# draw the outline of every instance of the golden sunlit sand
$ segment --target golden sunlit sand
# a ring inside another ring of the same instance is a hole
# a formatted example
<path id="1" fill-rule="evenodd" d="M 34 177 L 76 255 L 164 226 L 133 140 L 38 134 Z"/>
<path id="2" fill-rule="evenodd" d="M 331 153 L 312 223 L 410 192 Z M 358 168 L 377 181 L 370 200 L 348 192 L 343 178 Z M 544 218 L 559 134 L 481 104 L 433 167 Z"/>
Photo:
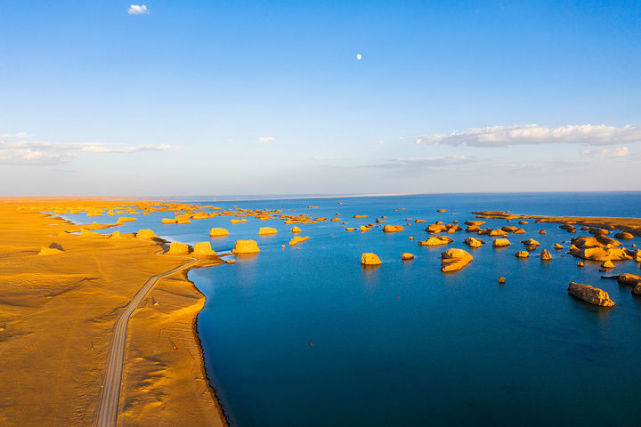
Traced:
<path id="1" fill-rule="evenodd" d="M 107 207 L 118 208 L 119 202 L 67 200 L 30 200 L 0 201 L 0 281 L 2 289 L 0 306 L 0 425 L 41 425 L 44 419 L 48 425 L 89 425 L 94 423 L 115 321 L 122 309 L 151 276 L 168 271 L 185 264 L 185 258 L 159 254 L 163 247 L 156 241 L 125 234 L 119 239 L 112 239 L 96 232 L 111 232 L 109 225 L 74 225 L 57 217 L 39 213 L 59 206 L 73 212 L 93 208 L 92 215 L 98 217 Z M 186 271 L 181 271 L 158 282 L 131 319 L 128 332 L 124 366 L 123 388 L 120 395 L 121 423 L 129 425 L 147 425 L 161 422 L 167 425 L 225 425 L 225 420 L 204 372 L 201 350 L 194 329 L 195 319 L 204 302 L 204 297 L 186 278 Z M 126 202 L 143 210 L 152 208 L 152 202 Z M 212 265 L 223 262 L 211 256 L 195 265 Z M 141 237 L 153 237 L 148 231 Z"/>

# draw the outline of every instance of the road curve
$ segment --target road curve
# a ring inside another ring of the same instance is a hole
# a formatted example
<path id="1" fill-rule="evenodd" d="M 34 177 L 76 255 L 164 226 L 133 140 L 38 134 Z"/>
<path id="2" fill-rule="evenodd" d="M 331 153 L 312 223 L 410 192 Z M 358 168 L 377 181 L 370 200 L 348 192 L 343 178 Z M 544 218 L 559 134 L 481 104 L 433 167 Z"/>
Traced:
<path id="1" fill-rule="evenodd" d="M 127 328 L 130 317 L 159 279 L 166 276 L 173 274 L 194 264 L 198 259 L 193 259 L 189 262 L 177 267 L 167 272 L 153 276 L 149 278 L 128 304 L 123 312 L 115 323 L 112 344 L 106 367 L 103 387 L 99 402 L 99 410 L 96 425 L 99 427 L 107 427 L 116 426 L 118 414 L 119 400 L 124 362 L 124 358 L 126 346 Z"/>

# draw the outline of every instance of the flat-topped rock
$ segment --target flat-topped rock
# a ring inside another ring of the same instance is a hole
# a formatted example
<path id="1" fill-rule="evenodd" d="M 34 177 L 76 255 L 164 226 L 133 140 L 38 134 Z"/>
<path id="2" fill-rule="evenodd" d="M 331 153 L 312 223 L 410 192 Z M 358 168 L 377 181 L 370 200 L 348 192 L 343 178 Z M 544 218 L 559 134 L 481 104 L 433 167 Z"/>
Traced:
<path id="1" fill-rule="evenodd" d="M 385 225 L 383 229 L 384 232 L 389 233 L 395 232 L 399 232 L 404 230 L 404 227 L 400 225 Z"/>
<path id="2" fill-rule="evenodd" d="M 277 234 L 277 230 L 275 228 L 271 227 L 261 227 L 259 230 L 258 235 L 262 236 L 273 235 Z"/>
<path id="3" fill-rule="evenodd" d="M 158 237 L 157 236 L 151 229 L 140 229 L 136 234 L 136 238 L 146 240 L 152 240 Z"/>
<path id="4" fill-rule="evenodd" d="M 493 247 L 506 247 L 511 245 L 509 244 L 511 244 L 509 240 L 505 238 L 498 238 L 493 241 Z"/>
<path id="5" fill-rule="evenodd" d="M 237 240 L 235 243 L 234 249 L 232 249 L 232 253 L 238 255 L 249 255 L 256 254 L 260 252 L 260 250 L 255 240 Z"/>
<path id="6" fill-rule="evenodd" d="M 178 242 L 171 242 L 169 248 L 166 252 L 166 254 L 173 255 L 185 255 L 189 253 L 189 246 L 186 244 Z"/>
<path id="7" fill-rule="evenodd" d="M 432 236 L 427 239 L 427 240 L 418 242 L 418 245 L 432 247 L 446 245 L 452 242 L 454 240 L 446 236 Z"/>
<path id="8" fill-rule="evenodd" d="M 196 256 L 212 256 L 216 255 L 216 253 L 211 247 L 211 243 L 208 241 L 202 241 L 204 242 L 199 242 L 194 244 L 192 254 Z"/>
<path id="9" fill-rule="evenodd" d="M 210 237 L 215 238 L 221 237 L 225 237 L 229 235 L 229 231 L 227 229 L 214 227 L 213 229 L 212 227 L 209 233 Z"/>

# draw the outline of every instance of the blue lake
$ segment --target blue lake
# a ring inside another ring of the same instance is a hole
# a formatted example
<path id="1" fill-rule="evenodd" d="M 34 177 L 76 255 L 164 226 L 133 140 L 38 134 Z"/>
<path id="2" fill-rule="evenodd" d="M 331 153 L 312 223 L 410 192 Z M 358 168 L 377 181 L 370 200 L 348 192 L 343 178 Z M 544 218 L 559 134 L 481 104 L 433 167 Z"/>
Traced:
<path id="1" fill-rule="evenodd" d="M 286 213 L 333 217 L 338 213 L 351 228 L 373 222 L 376 217 L 387 216 L 387 223 L 405 225 L 403 232 L 387 234 L 376 228 L 368 232 L 346 232 L 341 221 L 299 226 L 310 239 L 296 247 L 284 247 L 292 236 L 290 226 L 277 219 L 261 221 L 249 216 L 247 223 L 229 224 L 230 217 L 218 217 L 180 225 L 161 225 L 159 220 L 169 214 L 151 214 L 118 228 L 123 232 L 149 228 L 168 239 L 189 243 L 207 240 L 210 227 L 229 228 L 230 237 L 211 240 L 215 251 L 231 250 L 236 239 L 255 239 L 262 253 L 232 264 L 190 271 L 189 277 L 208 298 L 198 320 L 198 332 L 203 345 L 207 371 L 232 426 L 419 425 L 638 425 L 641 418 L 639 356 L 641 352 L 641 300 L 615 281 L 600 279 L 599 263 L 588 263 L 581 269 L 576 266 L 577 259 L 566 253 L 570 238 L 586 233 L 569 234 L 554 224 L 527 224 L 523 235 L 508 235 L 513 246 L 495 250 L 487 236 L 483 248 L 471 250 L 462 242 L 469 234 L 463 231 L 450 235 L 455 241 L 446 247 L 430 248 L 417 246 L 417 241 L 426 239 L 425 227 L 434 221 L 473 220 L 472 210 L 506 210 L 523 214 L 641 217 L 641 193 L 542 193 L 528 194 L 435 195 L 228 202 L 206 202 L 224 208 L 283 209 Z M 600 309 L 575 300 L 566 294 L 569 280 L 604 288 L 617 305 L 611 310 Z M 457 274 L 440 273 L 440 254 L 448 247 L 464 248 L 474 255 L 474 262 Z M 519 241 L 531 237 L 542 243 L 527 261 L 515 258 L 514 252 L 525 248 Z M 359 263 L 362 252 L 375 252 L 384 263 L 379 267 L 363 269 Z M 619 264 L 612 274 L 627 272 L 641 274 L 638 263 L 627 261 Z M 87 218 L 83 215 L 69 215 L 76 222 L 113 222 L 113 217 Z M 278 235 L 258 237 L 258 227 L 277 227 Z M 545 264 L 537 258 L 541 249 L 552 251 L 553 260 Z M 489 228 L 509 225 L 504 220 L 487 220 Z M 417 255 L 412 262 L 401 262 L 402 251 Z M 404 218 L 425 219 L 426 223 L 408 225 Z M 567 249 L 557 252 L 551 247 L 559 241 Z M 508 278 L 504 286 L 497 285 L 499 275 Z M 641 246 L 640 238 L 623 243 Z M 369 215 L 364 219 L 352 219 L 355 214 Z"/>

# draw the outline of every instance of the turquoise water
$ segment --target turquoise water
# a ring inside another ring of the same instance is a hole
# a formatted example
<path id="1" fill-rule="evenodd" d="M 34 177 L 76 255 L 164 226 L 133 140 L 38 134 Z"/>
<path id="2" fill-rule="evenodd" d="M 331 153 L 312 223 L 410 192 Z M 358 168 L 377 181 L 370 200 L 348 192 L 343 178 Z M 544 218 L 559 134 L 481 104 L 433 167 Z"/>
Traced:
<path id="1" fill-rule="evenodd" d="M 470 251 L 462 242 L 469 234 L 456 232 L 449 247 L 464 248 L 473 254 L 474 262 L 457 274 L 440 273 L 440 254 L 445 248 L 418 247 L 416 241 L 426 238 L 425 227 L 431 222 L 475 219 L 470 211 L 508 209 L 516 213 L 641 217 L 641 193 L 559 193 L 547 194 L 453 195 L 227 202 L 215 202 L 221 207 L 296 209 L 294 213 L 333 217 L 338 212 L 351 227 L 369 223 L 386 214 L 389 224 L 406 224 L 403 218 L 423 218 L 427 223 L 406 225 L 404 232 L 386 234 L 377 229 L 365 233 L 344 231 L 339 221 L 300 226 L 311 239 L 295 247 L 280 247 L 291 239 L 290 226 L 278 220 L 260 221 L 250 217 L 245 224 L 229 225 L 229 217 L 195 221 L 186 225 L 160 225 L 161 214 L 153 214 L 119 228 L 124 232 L 149 227 L 164 237 L 189 243 L 208 239 L 208 229 L 214 226 L 229 228 L 229 238 L 211 240 L 217 251 L 230 250 L 235 239 L 257 239 L 262 252 L 254 258 L 240 258 L 236 264 L 191 271 L 189 276 L 208 298 L 198 320 L 198 330 L 204 349 L 207 370 L 232 426 L 429 425 L 637 425 L 641 415 L 638 393 L 641 388 L 641 374 L 637 368 L 641 345 L 641 301 L 614 280 L 601 280 L 597 262 L 577 269 L 576 259 L 551 247 L 557 241 L 567 246 L 572 235 L 551 224 L 525 224 L 526 235 L 510 235 L 511 248 L 493 249 L 486 235 L 484 247 Z M 570 280 L 591 284 L 607 291 L 617 306 L 605 311 L 568 297 L 567 285 Z M 542 244 L 527 261 L 516 259 L 513 253 L 524 248 L 520 241 L 531 236 Z M 376 269 L 363 269 L 359 264 L 361 252 L 376 252 L 384 263 Z M 613 273 L 641 273 L 636 262 L 621 262 Z M 256 236 L 260 226 L 274 226 L 280 232 L 273 237 Z M 544 264 L 537 258 L 541 249 L 549 249 L 554 259 Z M 401 252 L 415 253 L 415 261 L 401 262 Z M 507 225 L 503 220 L 487 220 L 492 228 Z M 498 286 L 497 276 L 506 276 L 507 284 Z M 368 214 L 367 219 L 352 219 L 353 214 Z M 624 243 L 641 245 L 641 238 Z M 83 223 L 82 214 L 72 218 Z M 320 209 L 306 209 L 311 203 Z M 97 218 L 107 223 L 113 218 Z"/>

